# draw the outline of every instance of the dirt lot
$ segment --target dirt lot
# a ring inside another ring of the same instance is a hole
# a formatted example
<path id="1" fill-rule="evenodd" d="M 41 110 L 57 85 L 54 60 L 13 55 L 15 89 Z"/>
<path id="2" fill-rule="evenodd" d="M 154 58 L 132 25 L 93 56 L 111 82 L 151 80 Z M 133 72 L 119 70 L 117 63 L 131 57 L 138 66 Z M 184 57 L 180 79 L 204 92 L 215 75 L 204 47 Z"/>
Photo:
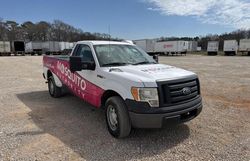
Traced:
<path id="1" fill-rule="evenodd" d="M 42 77 L 42 57 L 0 57 L 0 131 L 0 160 L 118 160 L 231 160 L 235 161 L 239 160 L 250 161 L 250 57 L 224 57 L 220 56 L 214 57 L 203 56 L 161 57 L 160 62 L 173 65 L 197 72 L 200 78 L 202 91 L 204 108 L 201 114 L 195 119 L 190 122 L 174 127 L 170 127 L 159 130 L 135 130 L 129 138 L 118 140 L 111 137 L 107 131 L 103 111 L 95 109 L 74 96 L 68 95 L 62 98 L 58 99 L 51 98 L 47 91 L 47 86 Z"/>

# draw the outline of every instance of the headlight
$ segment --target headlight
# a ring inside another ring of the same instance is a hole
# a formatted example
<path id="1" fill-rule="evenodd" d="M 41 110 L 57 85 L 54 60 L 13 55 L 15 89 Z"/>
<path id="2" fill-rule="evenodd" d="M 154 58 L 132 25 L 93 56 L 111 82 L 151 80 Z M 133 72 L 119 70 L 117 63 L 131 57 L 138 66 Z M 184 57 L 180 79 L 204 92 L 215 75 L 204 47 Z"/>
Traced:
<path id="1" fill-rule="evenodd" d="M 140 88 L 132 87 L 131 90 L 131 92 L 133 96 L 136 101 L 148 102 L 149 103 L 151 107 L 159 107 L 158 91 L 157 88 Z"/>

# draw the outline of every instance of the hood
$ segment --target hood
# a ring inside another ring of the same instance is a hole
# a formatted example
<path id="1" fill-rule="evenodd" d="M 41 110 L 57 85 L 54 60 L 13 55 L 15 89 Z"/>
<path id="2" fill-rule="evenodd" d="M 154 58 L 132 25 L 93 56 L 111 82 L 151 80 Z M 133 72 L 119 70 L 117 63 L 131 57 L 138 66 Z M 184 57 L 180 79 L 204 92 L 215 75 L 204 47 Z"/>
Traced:
<path id="1" fill-rule="evenodd" d="M 149 64 L 145 65 L 135 65 L 137 66 L 131 65 L 127 66 L 115 67 L 109 68 L 111 69 L 110 71 L 118 74 L 121 75 L 132 77 L 135 79 L 138 79 L 143 82 L 150 82 L 170 80 L 176 79 L 184 77 L 189 77 L 187 76 L 195 75 L 195 73 L 182 69 L 167 65 L 159 64 Z M 113 69 L 117 69 L 118 70 L 113 70 Z"/>

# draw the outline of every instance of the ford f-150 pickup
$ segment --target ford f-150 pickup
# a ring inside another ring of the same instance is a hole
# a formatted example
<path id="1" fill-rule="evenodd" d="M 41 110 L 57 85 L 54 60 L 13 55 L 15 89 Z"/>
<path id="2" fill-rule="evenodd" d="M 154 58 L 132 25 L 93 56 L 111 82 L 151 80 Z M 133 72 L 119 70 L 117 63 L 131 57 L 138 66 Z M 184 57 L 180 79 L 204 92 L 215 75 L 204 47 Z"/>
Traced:
<path id="1" fill-rule="evenodd" d="M 160 64 L 141 49 L 132 44 L 124 42 L 104 41 L 81 41 L 77 43 L 69 56 L 43 56 L 43 75 L 48 85 L 49 94 L 56 98 L 62 96 L 64 89 L 68 89 L 72 93 L 97 108 L 104 108 L 105 112 L 107 127 L 111 135 L 118 138 L 126 137 L 130 134 L 131 128 L 161 128 L 168 123 L 173 124 L 186 122 L 196 117 L 202 111 L 202 100 L 200 92 L 200 86 L 198 77 L 195 73 L 182 69 L 167 65 Z"/>

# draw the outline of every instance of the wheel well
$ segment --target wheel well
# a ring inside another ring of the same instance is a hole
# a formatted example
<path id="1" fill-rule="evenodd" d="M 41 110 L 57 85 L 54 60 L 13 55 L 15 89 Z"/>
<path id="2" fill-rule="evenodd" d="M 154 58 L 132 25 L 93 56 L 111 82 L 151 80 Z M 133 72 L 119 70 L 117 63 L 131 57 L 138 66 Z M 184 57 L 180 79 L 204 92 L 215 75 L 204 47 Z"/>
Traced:
<path id="1" fill-rule="evenodd" d="M 52 77 L 52 73 L 49 69 L 47 72 L 47 80 L 51 75 Z"/>
<path id="2" fill-rule="evenodd" d="M 105 101 L 106 103 L 107 99 L 113 96 L 118 96 L 122 98 L 117 92 L 110 90 L 108 90 L 104 92 L 101 99 L 101 106 L 104 107 L 105 105 Z"/>

